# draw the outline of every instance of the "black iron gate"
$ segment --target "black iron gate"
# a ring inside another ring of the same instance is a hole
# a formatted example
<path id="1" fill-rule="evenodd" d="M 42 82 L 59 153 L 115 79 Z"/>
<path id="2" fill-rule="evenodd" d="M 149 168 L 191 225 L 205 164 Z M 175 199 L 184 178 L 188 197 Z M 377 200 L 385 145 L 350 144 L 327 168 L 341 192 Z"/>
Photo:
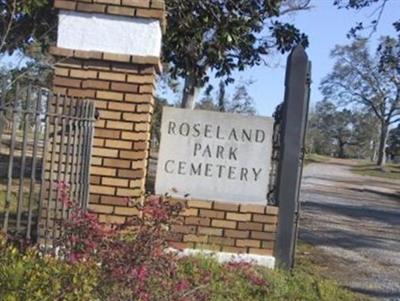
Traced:
<path id="1" fill-rule="evenodd" d="M 0 107 L 0 229 L 7 233 L 23 237 L 36 242 L 39 238 L 46 245 L 59 235 L 62 220 L 68 217 L 68 207 L 61 199 L 61 186 L 67 188 L 69 198 L 85 209 L 89 201 L 89 173 L 95 116 L 95 110 L 93 102 L 85 100 L 52 95 L 48 90 L 31 86 L 10 85 L 8 81 L 4 80 L 1 90 Z"/>

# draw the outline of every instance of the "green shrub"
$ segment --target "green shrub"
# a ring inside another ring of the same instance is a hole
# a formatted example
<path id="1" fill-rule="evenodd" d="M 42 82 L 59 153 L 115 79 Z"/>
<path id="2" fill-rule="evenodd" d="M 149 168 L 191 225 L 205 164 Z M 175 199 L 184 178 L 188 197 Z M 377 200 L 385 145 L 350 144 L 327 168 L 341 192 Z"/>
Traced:
<path id="1" fill-rule="evenodd" d="M 188 281 L 198 283 L 194 287 L 201 291 L 209 297 L 206 301 L 237 301 L 241 300 L 252 301 L 354 301 L 366 300 L 366 297 L 360 297 L 347 290 L 340 287 L 336 282 L 321 278 L 315 275 L 311 275 L 303 271 L 295 271 L 291 273 L 285 271 L 256 267 L 243 263 L 222 265 L 209 258 L 198 257 L 194 258 L 186 258 L 180 262 L 179 266 L 181 277 Z"/>
<path id="2" fill-rule="evenodd" d="M 171 205 L 166 199 L 151 196 L 144 205 L 136 204 L 142 212 L 140 217 L 132 218 L 124 224 L 110 228 L 99 223 L 96 217 L 77 208 L 71 212 L 69 221 L 64 222 L 64 235 L 54 243 L 63 252 L 58 252 L 62 259 L 49 255 L 43 256 L 34 249 L 25 247 L 25 243 L 19 244 L 20 249 L 12 246 L 13 240 L 6 241 L 0 234 L 0 301 L 234 301 L 297 301 L 349 301 L 362 300 L 350 292 L 341 288 L 334 282 L 326 280 L 311 272 L 301 268 L 292 274 L 283 271 L 266 269 L 243 262 L 235 262 L 220 264 L 210 257 L 181 257 L 173 252 L 165 252 L 169 227 L 181 208 L 180 204 Z M 66 203 L 70 202 L 65 191 L 61 191 Z"/>
<path id="3" fill-rule="evenodd" d="M 62 301 L 95 300 L 93 292 L 96 286 L 97 280 L 97 267 L 88 262 L 84 263 L 69 264 L 53 257 L 47 256 L 40 256 L 36 250 L 30 249 L 23 253 L 14 247 L 6 245 L 5 240 L 0 237 L 0 300 L 5 301 Z"/>
<path id="4" fill-rule="evenodd" d="M 265 270 L 264 273 L 265 278 L 270 282 L 270 293 L 268 297 L 269 301 L 297 300 L 302 301 L 302 300 L 313 301 L 347 301 L 366 300 L 360 298 L 348 290 L 342 288 L 334 281 L 321 278 L 316 275 L 312 275 L 300 270 L 296 270 L 292 273 L 278 270 Z"/>
<path id="5" fill-rule="evenodd" d="M 260 272 L 250 264 L 242 262 L 236 263 L 219 264 L 214 259 L 205 257 L 190 257 L 182 259 L 179 263 L 179 271 L 180 277 L 190 283 L 198 283 L 192 286 L 196 290 L 202 293 L 206 298 L 200 299 L 209 301 L 238 300 L 255 301 L 268 300 L 269 292 L 269 284 Z"/>

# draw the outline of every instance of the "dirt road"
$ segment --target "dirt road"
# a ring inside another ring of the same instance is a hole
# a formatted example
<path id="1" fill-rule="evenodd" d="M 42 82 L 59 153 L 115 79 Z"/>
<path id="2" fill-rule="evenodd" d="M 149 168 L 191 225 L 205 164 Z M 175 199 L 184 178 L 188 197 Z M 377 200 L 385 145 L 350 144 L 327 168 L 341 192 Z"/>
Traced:
<path id="1" fill-rule="evenodd" d="M 400 300 L 400 181 L 360 176 L 351 173 L 348 161 L 336 160 L 328 163 L 318 164 L 312 164 L 306 167 L 303 178 L 301 197 L 302 210 L 300 224 L 300 239 L 316 246 L 321 252 L 321 258 L 324 258 L 325 273 L 337 279 L 341 284 L 354 290 L 380 300 Z"/>

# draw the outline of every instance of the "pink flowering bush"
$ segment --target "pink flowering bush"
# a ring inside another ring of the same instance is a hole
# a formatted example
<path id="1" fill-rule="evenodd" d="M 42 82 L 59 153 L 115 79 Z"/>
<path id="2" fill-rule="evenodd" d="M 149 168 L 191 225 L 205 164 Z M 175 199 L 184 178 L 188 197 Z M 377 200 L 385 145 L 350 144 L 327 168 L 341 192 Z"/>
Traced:
<path id="1" fill-rule="evenodd" d="M 127 204 L 135 207 L 141 212 L 139 216 L 128 220 L 125 224 L 113 227 L 101 224 L 94 215 L 83 211 L 68 198 L 68 186 L 59 183 L 60 201 L 68 208 L 69 219 L 62 221 L 62 235 L 55 243 L 54 254 L 45 255 L 27 243 L 20 237 L 8 237 L 0 235 L 0 300 L 61 301 L 207 301 L 242 300 L 251 301 L 310 300 L 314 301 L 331 300 L 345 301 L 364 300 L 338 287 L 332 282 L 313 277 L 305 273 L 288 273 L 277 270 L 273 271 L 255 267 L 249 263 L 233 262 L 222 265 L 208 257 L 179 257 L 174 253 L 166 252 L 168 232 L 171 224 L 178 222 L 178 213 L 183 208 L 180 204 L 173 205 L 167 199 L 159 197 L 149 197 L 144 205 L 127 200 Z"/>
<path id="2" fill-rule="evenodd" d="M 56 242 L 56 249 L 62 254 L 64 258 L 72 263 L 90 261 L 96 262 L 101 271 L 98 292 L 102 299 L 108 296 L 106 300 L 152 300 L 152 288 L 158 280 L 160 285 L 167 286 L 172 289 L 167 281 L 175 276 L 176 266 L 177 261 L 172 253 L 164 252 L 168 245 L 165 238 L 169 227 L 168 223 L 174 220 L 181 209 L 180 205 L 171 206 L 167 201 L 159 197 L 150 197 L 143 206 L 139 203 L 133 204 L 141 213 L 141 217 L 133 217 L 122 225 L 112 226 L 100 224 L 95 215 L 83 211 L 69 200 L 66 192 L 67 186 L 60 185 L 60 201 L 69 207 L 69 219 L 63 223 L 63 234 Z"/>
<path id="3" fill-rule="evenodd" d="M 185 301 L 204 301 L 209 300 L 214 291 L 219 289 L 221 283 L 235 282 L 244 279 L 249 287 L 253 287 L 258 292 L 267 293 L 267 284 L 250 265 L 233 264 L 224 266 L 220 266 L 212 260 L 196 258 L 179 258 L 175 253 L 166 251 L 168 247 L 167 236 L 171 224 L 178 222 L 178 214 L 183 209 L 180 203 L 172 205 L 167 198 L 151 196 L 145 201 L 144 205 L 126 200 L 130 205 L 136 207 L 141 214 L 130 219 L 122 225 L 114 226 L 104 225 L 99 222 L 94 215 L 83 211 L 68 198 L 67 187 L 59 184 L 60 194 L 60 201 L 69 208 L 69 219 L 63 222 L 63 235 L 56 242 L 57 248 L 66 260 L 74 264 L 78 262 L 94 262 L 100 269 L 99 281 L 96 292 L 97 296 L 100 300 L 117 301 L 137 300 L 142 301 L 158 301 L 162 300 Z"/>

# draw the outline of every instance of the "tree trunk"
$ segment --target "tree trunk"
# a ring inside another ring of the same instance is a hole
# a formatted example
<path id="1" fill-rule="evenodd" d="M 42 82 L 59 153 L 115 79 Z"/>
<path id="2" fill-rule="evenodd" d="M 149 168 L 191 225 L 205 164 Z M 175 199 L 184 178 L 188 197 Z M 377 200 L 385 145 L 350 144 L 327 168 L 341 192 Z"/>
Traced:
<path id="1" fill-rule="evenodd" d="M 195 107 L 200 88 L 200 87 L 196 86 L 196 81 L 194 76 L 190 74 L 186 76 L 185 81 L 185 85 L 184 87 L 181 108 L 184 108 L 193 110 Z"/>
<path id="2" fill-rule="evenodd" d="M 346 143 L 343 142 L 339 140 L 338 143 L 339 147 L 339 151 L 338 156 L 339 158 L 344 159 L 345 157 L 345 150 L 344 150 Z"/>
<path id="3" fill-rule="evenodd" d="M 5 128 L 6 123 L 6 119 L 3 114 L 2 112 L 0 115 L 0 143 L 2 138 L 4 128 Z"/>
<path id="4" fill-rule="evenodd" d="M 371 162 L 375 162 L 377 157 L 377 149 L 376 145 L 377 145 L 376 141 L 372 141 L 371 144 L 372 142 L 372 149 L 371 156 L 370 158 Z"/>
<path id="5" fill-rule="evenodd" d="M 225 84 L 221 79 L 219 86 L 218 104 L 219 110 L 220 112 L 224 112 L 226 111 L 225 102 L 225 95 L 226 93 L 225 88 Z"/>
<path id="6" fill-rule="evenodd" d="M 388 138 L 389 127 L 387 123 L 386 125 L 386 122 L 382 121 L 381 125 L 380 140 L 379 148 L 378 153 L 378 160 L 377 165 L 381 167 L 382 168 L 384 168 L 386 163 L 386 146 Z"/>

